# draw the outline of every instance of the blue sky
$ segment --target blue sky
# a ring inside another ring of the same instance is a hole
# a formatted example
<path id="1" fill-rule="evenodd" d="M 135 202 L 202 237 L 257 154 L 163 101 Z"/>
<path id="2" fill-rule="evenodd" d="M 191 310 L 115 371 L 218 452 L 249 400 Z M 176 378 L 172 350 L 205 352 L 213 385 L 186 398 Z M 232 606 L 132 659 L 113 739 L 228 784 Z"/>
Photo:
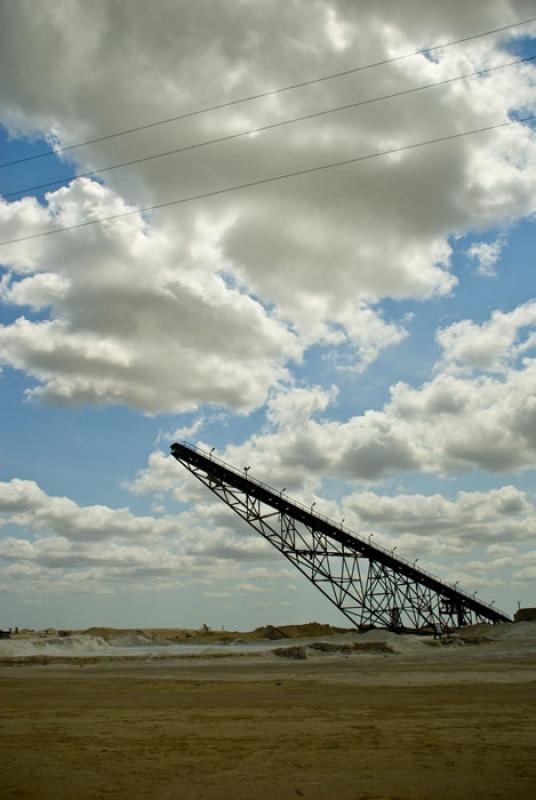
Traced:
<path id="1" fill-rule="evenodd" d="M 527 62 L 488 75 L 218 145 L 13 197 L 8 193 L 59 178 L 365 98 L 395 92 L 536 54 L 534 23 L 439 51 L 433 61 L 419 55 L 383 67 L 94 144 L 70 152 L 0 168 L 0 242 L 131 210 L 125 219 L 0 247 L 0 587 L 4 626 L 165 625 L 247 627 L 272 622 L 319 620 L 342 623 L 340 614 L 267 546 L 204 495 L 166 454 L 175 437 L 215 448 L 232 463 L 252 465 L 251 474 L 289 492 L 364 533 L 374 529 L 385 544 L 512 612 L 518 603 L 534 605 L 536 496 L 536 281 L 534 272 L 536 153 L 534 123 L 520 124 L 335 170 L 143 215 L 138 209 L 226 186 L 499 123 L 535 112 L 535 66 Z M 304 24 L 304 4 L 221 3 L 208 22 L 204 3 L 179 5 L 161 0 L 157 16 L 137 2 L 59 2 L 54 13 L 23 0 L 7 12 L 0 84 L 0 164 L 39 154 L 53 141 L 67 146 L 152 121 L 529 19 L 529 2 L 480 2 L 418 12 L 417 4 L 396 4 L 382 15 L 331 0 L 319 0 Z"/>

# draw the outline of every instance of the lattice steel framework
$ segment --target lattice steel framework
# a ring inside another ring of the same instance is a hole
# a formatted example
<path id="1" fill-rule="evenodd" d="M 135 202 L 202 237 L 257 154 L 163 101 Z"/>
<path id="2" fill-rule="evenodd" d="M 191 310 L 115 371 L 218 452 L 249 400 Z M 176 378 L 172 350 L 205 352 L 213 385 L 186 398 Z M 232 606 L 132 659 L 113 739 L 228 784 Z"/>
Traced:
<path id="1" fill-rule="evenodd" d="M 430 574 L 379 546 L 372 543 L 372 536 L 362 537 L 347 531 L 343 527 L 264 484 L 249 477 L 246 470 L 241 471 L 187 443 L 174 443 L 171 448 L 172 455 L 192 474 L 250 526 L 274 546 L 356 626 L 379 626 L 399 630 L 421 630 L 437 623 L 448 629 L 479 621 L 498 622 L 512 621 L 506 614 Z"/>

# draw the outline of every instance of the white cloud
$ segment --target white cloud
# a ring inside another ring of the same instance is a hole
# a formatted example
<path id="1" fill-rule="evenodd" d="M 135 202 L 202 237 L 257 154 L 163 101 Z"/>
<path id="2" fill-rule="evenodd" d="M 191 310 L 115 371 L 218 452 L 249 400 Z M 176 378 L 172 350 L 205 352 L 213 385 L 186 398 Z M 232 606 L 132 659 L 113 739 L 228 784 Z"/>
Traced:
<path id="1" fill-rule="evenodd" d="M 402 382 L 392 386 L 390 401 L 380 410 L 369 410 L 346 421 L 317 421 L 311 418 L 296 427 L 256 434 L 241 446 L 229 445 L 223 456 L 231 463 L 253 464 L 252 474 L 276 486 L 281 483 L 295 491 L 307 485 L 310 494 L 323 476 L 365 481 L 375 481 L 402 471 L 415 470 L 440 474 L 457 474 L 476 469 L 497 472 L 535 467 L 536 460 L 536 360 L 526 359 L 521 369 L 509 369 L 500 377 L 441 374 L 416 389 Z"/>
<path id="2" fill-rule="evenodd" d="M 56 535 L 74 541 L 96 541 L 115 538 L 142 541 L 152 541 L 178 531 L 177 523 L 170 519 L 159 519 L 135 516 L 126 508 L 114 509 L 99 505 L 81 507 L 69 498 L 47 496 L 34 481 L 15 480 L 0 483 L 0 514 L 5 515 L 2 521 L 37 532 L 52 532 Z"/>
<path id="3" fill-rule="evenodd" d="M 68 281 L 63 277 L 54 273 L 42 273 L 10 283 L 11 276 L 7 275 L 7 280 L 3 281 L 1 296 L 5 303 L 21 306 L 27 305 L 36 310 L 40 310 L 63 298 L 68 290 Z"/>
<path id="4" fill-rule="evenodd" d="M 505 544 L 494 544 L 487 547 L 487 552 L 492 556 L 503 557 L 505 558 L 510 557 L 516 554 L 516 548 L 511 545 Z"/>
<path id="5" fill-rule="evenodd" d="M 519 559 L 518 564 L 520 568 L 515 574 L 516 583 L 523 584 L 533 585 L 534 581 L 536 578 L 536 551 L 531 551 L 533 552 L 526 553 Z"/>
<path id="6" fill-rule="evenodd" d="M 23 591 L 31 587 L 39 590 L 106 591 L 114 586 L 127 585 L 139 591 L 176 586 L 182 581 L 199 583 L 207 578 L 238 581 L 244 592 L 250 590 L 253 580 L 280 573 L 277 565 L 268 572 L 258 566 L 259 562 L 273 562 L 279 556 L 261 537 L 251 534 L 243 524 L 242 529 L 230 515 L 222 514 L 218 504 L 213 504 L 162 517 L 138 516 L 124 508 L 115 509 L 105 506 L 80 506 L 69 498 L 49 496 L 32 481 L 14 479 L 0 484 L 0 525 L 9 526 L 9 531 L 0 538 L 0 560 L 4 577 L 13 591 Z"/>
<path id="7" fill-rule="evenodd" d="M 271 423 L 283 428 L 296 426 L 308 420 L 317 413 L 325 410 L 337 398 L 338 390 L 333 384 L 328 391 L 319 386 L 309 388 L 295 387 L 286 390 L 281 390 L 271 396 L 267 404 L 267 418 Z"/>
<path id="8" fill-rule="evenodd" d="M 0 558 L 5 588 L 19 592 L 36 590 L 109 592 L 127 586 L 139 591 L 165 589 L 188 583 L 219 582 L 218 591 L 205 593 L 207 597 L 225 597 L 230 590 L 248 593 L 272 591 L 271 582 L 282 579 L 289 592 L 297 589 L 287 581 L 296 574 L 282 565 L 281 555 L 262 537 L 252 532 L 217 500 L 210 500 L 206 491 L 187 510 L 160 518 L 133 515 L 129 510 L 97 506 L 79 506 L 70 498 L 48 496 L 32 481 L 14 480 L 0 484 L 0 512 L 2 524 L 9 525 L 10 532 L 0 539 Z M 376 531 L 376 541 L 391 547 L 396 543 L 399 554 L 408 558 L 422 557 L 421 565 L 444 575 L 453 570 L 458 580 L 462 567 L 467 586 L 501 586 L 512 569 L 520 582 L 526 581 L 534 567 L 532 554 L 519 552 L 521 547 L 532 543 L 536 519 L 536 509 L 527 494 L 510 485 L 485 492 L 461 492 L 452 500 L 439 495 L 381 495 L 370 491 L 349 493 L 339 504 L 318 497 L 320 513 L 343 514 L 348 528 L 363 534 Z M 486 547 L 490 560 L 466 558 Z M 489 572 L 498 574 L 490 582 Z"/>
<path id="9" fill-rule="evenodd" d="M 248 583 L 240 583 L 242 584 L 237 584 L 237 588 L 242 592 L 248 593 L 264 591 L 258 584 Z"/>
<path id="10" fill-rule="evenodd" d="M 148 465 L 144 470 L 140 470 L 133 481 L 129 482 L 125 482 L 125 487 L 136 493 L 143 493 L 150 492 L 157 493 L 175 489 L 185 476 L 185 471 L 180 468 L 175 459 L 161 451 L 155 451 L 149 455 Z"/>
<path id="11" fill-rule="evenodd" d="M 309 484 L 290 493 L 300 495 L 310 503 L 314 498 L 317 511 L 335 520 L 345 517 L 345 529 L 354 531 L 363 536 L 375 535 L 374 542 L 388 548 L 397 547 L 397 554 L 408 559 L 419 559 L 420 566 L 453 581 L 458 580 L 467 588 L 500 588 L 510 585 L 513 574 L 520 575 L 520 582 L 526 581 L 532 567 L 522 549 L 533 544 L 536 521 L 536 507 L 527 493 L 509 484 L 486 491 L 461 491 L 451 499 L 439 493 L 427 495 L 421 493 L 388 495 L 370 491 L 354 491 L 337 501 L 324 497 L 321 490 L 313 495 Z M 204 486 L 198 497 L 194 499 L 184 525 L 203 521 L 203 539 L 196 539 L 190 554 L 220 558 L 238 558 L 246 563 L 272 559 L 274 571 L 279 557 L 261 537 L 245 537 L 242 541 L 233 533 L 233 516 L 219 500 L 212 499 Z M 255 476 L 264 478 L 262 457 L 270 447 L 261 450 L 261 469 Z M 252 580 L 250 587 L 258 588 L 258 583 Z M 294 584 L 289 584 L 289 591 L 295 591 Z"/>
<path id="12" fill-rule="evenodd" d="M 180 242 L 146 227 L 139 216 L 125 220 L 120 228 L 89 232 L 61 244 L 47 240 L 23 250 L 11 266 L 24 274 L 35 268 L 37 274 L 3 286 L 3 300 L 13 303 L 52 304 L 52 319 L 34 321 L 20 317 L 13 324 L 0 326 L 1 361 L 28 372 L 39 382 L 30 395 L 68 403 L 123 403 L 149 412 L 190 410 L 203 402 L 221 403 L 242 412 L 262 403 L 269 388 L 286 375 L 282 362 L 301 356 L 301 346 L 286 326 L 269 315 L 261 304 L 198 264 Z M 115 209 L 120 201 L 110 190 L 84 179 L 51 195 L 49 209 L 39 210 L 44 221 L 52 212 L 57 221 L 80 218 L 82 205 L 99 214 Z M 17 204 L 0 204 L 5 216 L 24 222 L 27 210 L 35 211 L 35 201 L 24 200 Z M 39 263 L 55 264 L 56 273 L 39 273 Z"/>
<path id="13" fill-rule="evenodd" d="M 531 301 L 519 306 L 510 312 L 494 311 L 489 320 L 479 325 L 470 320 L 464 320 L 438 331 L 436 338 L 443 351 L 443 358 L 439 366 L 443 368 L 448 367 L 465 367 L 490 371 L 502 371 L 520 354 L 525 354 L 536 347 L 536 301 Z"/>
<path id="14" fill-rule="evenodd" d="M 192 440 L 201 429 L 205 423 L 205 418 L 201 415 L 189 425 L 183 426 L 176 429 L 171 433 L 165 435 L 165 438 L 183 440 Z"/>
<path id="15" fill-rule="evenodd" d="M 481 242 L 473 244 L 467 251 L 469 257 L 476 261 L 478 264 L 477 272 L 486 277 L 493 277 L 496 273 L 495 267 L 498 262 L 505 243 L 505 239 L 501 237 L 491 242 Z"/>
<path id="16" fill-rule="evenodd" d="M 526 354 L 534 343 L 535 303 L 527 303 L 508 313 L 495 312 L 489 321 L 478 325 L 466 319 L 438 332 L 438 340 L 444 351 L 435 378 L 415 388 L 403 382 L 391 386 L 389 401 L 379 410 L 370 409 L 345 421 L 314 419 L 337 397 L 334 389 L 290 387 L 273 394 L 268 404 L 267 417 L 270 427 L 254 434 L 241 445 L 229 445 L 221 455 L 230 463 L 251 465 L 253 475 L 269 483 L 311 496 L 317 491 L 323 477 L 375 481 L 402 471 L 418 470 L 444 475 L 461 473 L 476 469 L 497 472 L 520 470 L 536 466 L 536 360 Z M 190 478 L 179 479 L 172 460 L 160 453 L 153 453 L 147 469 L 139 473 L 132 485 L 136 491 L 158 491 L 158 487 L 175 487 L 177 499 L 190 500 L 198 496 Z M 498 375 L 473 373 L 470 368 L 498 372 Z M 515 359 L 521 354 L 525 356 L 519 365 Z M 520 335 L 527 327 L 529 332 L 524 339 Z"/>
<path id="17" fill-rule="evenodd" d="M 474 546 L 487 545 L 489 554 L 496 558 L 515 555 L 517 551 L 512 543 L 531 542 L 536 522 L 536 509 L 525 493 L 512 486 L 503 487 L 485 492 L 459 492 L 453 501 L 438 494 L 432 495 L 413 494 L 389 496 L 368 492 L 357 492 L 346 497 L 343 506 L 347 519 L 352 518 L 358 527 L 382 532 L 398 543 L 403 551 L 409 555 L 469 552 Z"/>
<path id="18" fill-rule="evenodd" d="M 478 136 L 304 177 L 158 213 L 151 219 L 136 215 L 111 223 L 3 248 L 3 256 L 14 277 L 2 295 L 4 302 L 49 308 L 49 319 L 38 323 L 28 318 L 2 328 L 0 338 L 4 362 L 30 374 L 37 383 L 32 395 L 63 403 L 122 403 L 148 412 L 193 410 L 208 402 L 244 412 L 263 404 L 271 387 L 288 377 L 284 369 L 314 342 L 353 344 L 357 371 L 405 336 L 405 326 L 382 315 L 382 299 L 427 298 L 452 293 L 457 278 L 449 272 L 451 235 L 502 224 L 534 211 L 536 146 L 533 132 L 520 124 Z M 107 4 L 70 0 L 66 14 L 24 4 L 10 4 L 3 25 L 0 101 L 12 131 L 25 134 L 41 130 L 65 145 L 129 126 L 257 92 L 383 58 L 520 18 L 522 4 L 502 1 L 452 4 L 424 15 L 406 4 L 390 3 L 387 12 L 337 0 L 293 3 L 182 4 L 159 0 L 157 14 L 140 0 Z M 269 132 L 105 175 L 109 189 L 86 179 L 48 195 L 48 206 L 29 199 L 0 205 L 1 238 L 13 238 L 52 225 L 56 227 L 273 175 L 507 120 L 511 110 L 534 108 L 534 67 L 525 64 L 466 81 Z M 439 51 L 433 60 L 422 54 L 395 64 L 183 121 L 73 151 L 83 168 L 144 155 L 497 64 L 510 58 L 503 48 L 510 33 Z M 47 82 L 38 89 L 34 77 L 46 68 Z M 60 46 L 62 67 L 53 67 Z"/>

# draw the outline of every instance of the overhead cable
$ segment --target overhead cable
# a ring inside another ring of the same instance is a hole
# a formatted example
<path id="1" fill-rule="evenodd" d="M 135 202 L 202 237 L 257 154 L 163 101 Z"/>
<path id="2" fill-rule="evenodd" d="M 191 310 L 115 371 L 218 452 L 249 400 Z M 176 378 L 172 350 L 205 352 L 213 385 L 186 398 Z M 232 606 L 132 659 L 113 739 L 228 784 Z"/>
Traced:
<path id="1" fill-rule="evenodd" d="M 491 73 L 512 66 L 534 61 L 536 56 L 530 56 L 491 67 L 388 94 L 354 102 L 288 119 L 267 124 L 256 128 L 203 141 L 115 164 L 110 165 L 82 173 L 76 173 L 54 180 L 2 194 L 5 199 L 48 188 L 80 178 L 88 178 L 125 167 L 136 165 L 146 162 L 229 141 L 323 116 L 364 106 L 395 98 L 412 94 L 428 89 L 447 85 L 458 81 Z"/>
<path id="2" fill-rule="evenodd" d="M 427 146 L 433 145 L 503 128 L 516 124 L 532 121 L 536 119 L 536 114 L 526 117 L 499 123 L 475 129 L 460 132 L 367 154 L 352 158 L 258 179 L 247 182 L 164 202 L 140 209 L 134 209 L 116 214 L 89 220 L 83 222 L 52 229 L 8 240 L 0 241 L 1 246 L 27 241 L 107 222 L 138 214 L 154 211 L 199 200 L 218 196 L 266 184 L 340 167 L 354 164 Z"/>
<path id="3" fill-rule="evenodd" d="M 174 122 L 259 99 L 279 94 L 296 89 L 327 81 L 405 60 L 409 58 L 430 53 L 456 45 L 506 31 L 536 22 L 535 17 L 466 36 L 440 44 L 422 48 L 402 54 L 315 78 L 306 80 L 225 102 L 197 109 L 164 119 L 151 122 L 65 146 L 51 149 L 46 151 L 6 162 L 0 164 L 1 168 L 71 151 L 78 148 Z"/>

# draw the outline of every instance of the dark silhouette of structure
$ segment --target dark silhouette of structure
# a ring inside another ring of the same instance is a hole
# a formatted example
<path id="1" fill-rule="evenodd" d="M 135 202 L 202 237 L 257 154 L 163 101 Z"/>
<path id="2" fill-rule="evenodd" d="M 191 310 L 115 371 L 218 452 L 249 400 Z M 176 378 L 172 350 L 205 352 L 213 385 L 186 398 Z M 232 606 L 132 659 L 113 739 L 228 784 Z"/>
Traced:
<path id="1" fill-rule="evenodd" d="M 174 443 L 171 447 L 172 455 L 193 475 L 230 508 L 276 548 L 344 614 L 356 627 L 367 626 L 387 627 L 394 630 L 422 630 L 438 624 L 445 630 L 481 621 L 493 622 L 511 622 L 510 618 L 493 607 L 464 592 L 456 585 L 447 583 L 387 550 L 372 542 L 372 536 L 361 537 L 305 506 L 261 482 L 249 477 L 249 467 L 241 471 L 188 443 Z"/>

